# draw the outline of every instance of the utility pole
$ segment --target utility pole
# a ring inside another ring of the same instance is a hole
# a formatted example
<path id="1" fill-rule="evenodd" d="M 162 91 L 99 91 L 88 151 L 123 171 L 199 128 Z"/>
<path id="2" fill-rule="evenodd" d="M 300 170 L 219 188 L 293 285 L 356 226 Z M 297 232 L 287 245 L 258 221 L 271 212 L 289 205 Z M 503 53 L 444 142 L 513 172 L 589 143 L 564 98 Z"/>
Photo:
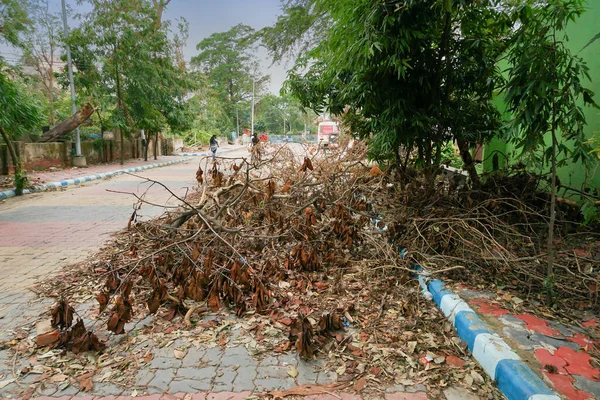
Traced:
<path id="1" fill-rule="evenodd" d="M 252 114 L 251 121 L 251 133 L 253 137 L 254 135 L 254 121 L 255 101 L 255 82 L 253 78 L 252 91 L 252 105 L 251 116 Z"/>
<path id="2" fill-rule="evenodd" d="M 72 60 L 70 46 L 67 42 L 66 47 L 68 67 L 68 75 L 70 83 L 71 98 L 72 104 L 72 113 L 77 114 L 76 98 L 73 74 Z M 82 167 L 86 166 L 86 160 L 84 156 L 82 156 L 81 149 L 81 145 L 79 127 L 75 128 L 75 156 L 73 160 L 73 166 Z M 61 0 L 62 8 L 62 14 L 64 33 L 65 40 L 69 35 L 67 20 L 67 15 L 66 11 L 65 0 Z"/>

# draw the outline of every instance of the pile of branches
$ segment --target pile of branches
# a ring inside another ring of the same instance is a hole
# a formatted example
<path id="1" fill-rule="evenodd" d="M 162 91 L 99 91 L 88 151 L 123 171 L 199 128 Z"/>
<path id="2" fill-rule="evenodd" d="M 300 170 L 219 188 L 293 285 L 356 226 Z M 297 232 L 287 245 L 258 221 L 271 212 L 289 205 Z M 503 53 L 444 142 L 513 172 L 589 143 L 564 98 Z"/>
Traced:
<path id="1" fill-rule="evenodd" d="M 598 285 L 600 266 L 600 237 L 597 233 L 597 227 L 585 226 L 578 208 L 569 201 L 558 201 L 555 245 L 556 257 L 553 281 L 547 280 L 547 239 L 550 197 L 545 188 L 544 177 L 528 172 L 519 165 L 505 173 L 495 173 L 487 177 L 478 191 L 465 187 L 461 190 L 447 190 L 452 183 L 439 178 L 433 191 L 422 176 L 407 171 L 397 178 L 400 203 L 396 208 L 386 210 L 385 219 L 390 222 L 390 231 L 394 242 L 410 251 L 411 261 L 431 271 L 445 273 L 446 278 L 487 287 L 494 284 L 511 288 L 537 300 L 546 300 L 549 294 L 557 301 L 575 310 L 590 309 L 598 311 Z"/>
<path id="2" fill-rule="evenodd" d="M 125 325 L 135 317 L 136 300 L 151 313 L 164 312 L 160 314 L 170 320 L 181 315 L 186 326 L 193 327 L 197 314 L 229 308 L 242 318 L 248 312 L 269 315 L 292 315 L 288 347 L 295 345 L 302 358 L 313 358 L 317 348 L 348 322 L 348 308 L 333 304 L 317 304 L 310 299 L 310 293 L 323 291 L 336 283 L 339 289 L 343 275 L 355 273 L 357 267 L 373 269 L 376 274 L 385 273 L 377 265 L 383 259 L 397 269 L 392 272 L 401 283 L 408 281 L 410 270 L 391 244 L 386 242 L 383 231 L 372 223 L 378 216 L 369 199 L 394 190 L 386 176 L 378 167 L 365 164 L 366 145 L 354 141 L 340 150 L 323 154 L 309 146 L 293 149 L 286 146 L 266 148 L 262 163 L 253 166 L 245 159 L 221 159 L 217 162 L 202 160 L 196 174 L 199 187 L 196 193 L 181 199 L 182 208 L 147 222 L 138 222 L 138 213 L 145 203 L 142 195 L 128 223 L 128 231 L 117 244 L 123 249 L 101 264 L 93 265 L 93 277 L 102 289 L 95 295 L 107 329 L 116 334 L 125 334 Z M 302 299 L 295 304 L 290 291 Z M 337 276 L 337 283 L 332 282 L 331 276 Z"/>

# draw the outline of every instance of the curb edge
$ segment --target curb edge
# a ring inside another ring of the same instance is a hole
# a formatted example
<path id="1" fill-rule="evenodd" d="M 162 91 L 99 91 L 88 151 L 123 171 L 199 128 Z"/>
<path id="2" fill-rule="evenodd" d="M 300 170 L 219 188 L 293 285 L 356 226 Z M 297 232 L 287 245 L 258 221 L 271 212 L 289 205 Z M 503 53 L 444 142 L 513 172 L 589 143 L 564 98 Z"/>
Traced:
<path id="1" fill-rule="evenodd" d="M 561 400 L 544 381 L 530 369 L 501 337 L 489 329 L 468 304 L 452 291 L 445 289 L 445 284 L 440 280 L 432 280 L 427 285 L 427 290 L 433 295 L 433 300 L 443 313 L 453 325 L 459 336 L 467 345 L 473 356 L 508 400 Z"/>
<path id="2" fill-rule="evenodd" d="M 101 173 L 87 176 L 67 179 L 35 186 L 30 189 L 26 189 L 23 191 L 23 195 L 45 191 L 51 189 L 89 182 L 96 180 L 105 179 L 126 173 L 137 172 L 148 169 L 157 168 L 187 161 L 187 159 L 183 159 L 181 160 L 175 160 L 159 163 L 151 164 Z M 0 191 L 0 200 L 2 200 L 17 196 L 14 189 Z"/>

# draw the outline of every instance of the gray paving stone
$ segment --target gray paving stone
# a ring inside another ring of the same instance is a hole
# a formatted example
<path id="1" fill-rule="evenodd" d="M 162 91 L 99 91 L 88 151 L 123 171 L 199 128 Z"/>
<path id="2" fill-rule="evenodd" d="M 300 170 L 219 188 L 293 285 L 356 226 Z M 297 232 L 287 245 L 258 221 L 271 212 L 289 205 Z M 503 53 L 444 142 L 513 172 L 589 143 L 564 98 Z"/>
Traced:
<path id="1" fill-rule="evenodd" d="M 292 365 L 298 365 L 299 361 L 299 359 L 296 354 L 294 354 L 286 353 L 279 356 L 279 365 L 285 366 Z"/>
<path id="2" fill-rule="evenodd" d="M 182 361 L 178 359 L 177 360 L 174 356 L 170 358 L 162 358 L 164 357 L 155 358 L 149 363 L 150 368 L 169 369 L 174 369 L 178 368 L 182 366 Z"/>
<path id="3" fill-rule="evenodd" d="M 213 366 L 207 366 L 209 367 L 195 368 L 179 368 L 174 376 L 174 379 L 179 380 L 187 380 L 185 379 L 194 380 L 206 380 L 211 381 L 216 376 L 217 372 L 217 368 Z"/>
<path id="4" fill-rule="evenodd" d="M 148 387 L 148 392 L 151 394 L 161 393 L 166 392 L 170 384 L 174 377 L 175 371 L 171 369 L 166 370 L 157 370 L 154 378 L 149 382 Z"/>
<path id="5" fill-rule="evenodd" d="M 259 366 L 257 369 L 257 378 L 260 379 L 272 378 L 281 379 L 288 378 L 289 374 L 287 372 L 290 366 L 275 366 L 267 367 Z"/>
<path id="6" fill-rule="evenodd" d="M 477 291 L 472 290 L 468 289 L 462 289 L 464 290 L 460 291 L 460 295 L 466 298 L 470 299 L 474 299 L 487 298 L 492 299 L 496 297 L 496 295 L 492 293 Z"/>
<path id="7" fill-rule="evenodd" d="M 275 366 L 279 364 L 279 359 L 276 357 L 271 356 L 269 355 L 260 360 L 259 364 L 260 364 L 261 367 L 266 366 Z"/>
<path id="8" fill-rule="evenodd" d="M 186 368 L 187 367 L 195 367 L 199 366 L 204 357 L 206 353 L 205 349 L 200 349 L 190 348 L 185 356 L 182 361 L 182 367 Z"/>
<path id="9" fill-rule="evenodd" d="M 174 350 L 175 348 L 172 344 L 171 346 L 160 348 L 155 348 L 153 352 L 154 352 L 154 357 L 157 358 L 169 358 L 173 357 L 174 359 Z"/>
<path id="10" fill-rule="evenodd" d="M 6 386 L 0 390 L 0 398 L 14 398 L 19 396 L 17 394 L 21 392 L 23 388 L 19 387 L 16 383 L 11 383 Z"/>
<path id="11" fill-rule="evenodd" d="M 206 391 L 210 390 L 211 386 L 211 381 L 180 380 L 175 380 L 170 383 L 169 390 L 170 393 L 191 393 L 199 391 Z"/>
<path id="12" fill-rule="evenodd" d="M 318 374 L 317 383 L 320 384 L 325 384 L 337 382 L 338 376 L 337 378 L 337 373 L 333 371 L 322 371 Z"/>
<path id="13" fill-rule="evenodd" d="M 152 315 L 149 315 L 147 316 L 141 320 L 138 321 L 136 325 L 136 329 L 140 330 L 152 325 L 154 318 Z"/>
<path id="14" fill-rule="evenodd" d="M 220 363 L 223 352 L 220 348 L 214 347 L 216 348 L 211 348 L 207 349 L 203 359 L 204 362 L 209 364 L 210 365 L 219 365 Z"/>
<path id="15" fill-rule="evenodd" d="M 148 370 L 141 370 L 136 374 L 135 381 L 135 385 L 138 386 L 144 386 L 148 385 L 151 380 L 154 379 L 155 375 L 156 374 L 152 371 Z"/>
<path id="16" fill-rule="evenodd" d="M 525 329 L 525 325 L 524 321 L 521 320 L 510 314 L 506 314 L 499 317 L 498 318 L 502 323 L 515 329 L 516 329 L 520 328 Z"/>
<path id="17" fill-rule="evenodd" d="M 216 385 L 231 385 L 236 377 L 237 371 L 229 367 L 222 367 L 218 368 L 213 382 Z M 225 390 L 227 389 L 222 389 Z"/>
<path id="18" fill-rule="evenodd" d="M 556 348 L 564 346 L 571 348 L 574 350 L 578 350 L 582 347 L 575 343 L 565 340 L 560 340 L 536 333 L 531 333 L 525 330 L 518 330 L 507 328 L 503 329 L 504 334 L 509 336 L 516 340 L 523 349 L 530 350 L 542 346 L 542 343 L 548 344 Z"/>
<path id="19" fill-rule="evenodd" d="M 579 389 L 589 393 L 593 395 L 596 399 L 600 399 L 600 382 L 592 381 L 582 376 L 574 375 L 573 374 L 573 378 L 575 378 L 574 386 Z"/>
<path id="20" fill-rule="evenodd" d="M 39 389 L 39 393 L 43 396 L 52 396 L 55 394 L 58 389 L 56 385 L 42 383 L 42 387 Z"/>
<path id="21" fill-rule="evenodd" d="M 574 335 L 573 331 L 566 326 L 558 322 L 554 321 L 550 321 L 549 324 L 550 327 L 556 330 L 562 335 L 566 337 L 570 337 L 574 336 Z"/>
<path id="22" fill-rule="evenodd" d="M 55 397 L 70 396 L 74 396 L 79 393 L 79 389 L 71 385 L 63 389 L 58 390 L 53 396 Z M 122 388 L 121 390 L 118 394 L 122 393 Z"/>
<path id="23" fill-rule="evenodd" d="M 319 366 L 310 362 L 306 362 L 301 360 L 296 367 L 298 372 L 297 380 L 300 385 L 309 384 L 316 384 L 320 368 Z"/>
<path id="24" fill-rule="evenodd" d="M 443 391 L 443 393 L 447 400 L 478 400 L 481 398 L 476 396 L 464 388 L 458 387 L 451 387 Z"/>
<path id="25" fill-rule="evenodd" d="M 236 370 L 237 374 L 233 382 L 234 386 L 234 391 L 238 392 L 249 391 L 255 391 L 255 386 L 254 381 L 257 376 L 257 372 L 255 367 L 241 367 Z"/>
<path id="26" fill-rule="evenodd" d="M 391 393 L 404 392 L 405 390 L 405 389 L 404 385 L 398 384 L 394 384 L 394 385 L 387 387 L 386 390 L 387 393 Z"/>
<path id="27" fill-rule="evenodd" d="M 111 396 L 109 395 L 118 396 L 124 392 L 123 388 L 112 383 L 103 382 L 101 383 L 94 383 L 94 394 L 98 396 Z"/>
<path id="28" fill-rule="evenodd" d="M 283 390 L 290 389 L 296 386 L 295 380 L 289 377 L 285 379 L 270 378 L 260 379 L 255 380 L 256 388 L 257 392 L 261 392 L 273 390 Z"/>
<path id="29" fill-rule="evenodd" d="M 258 366 L 258 361 L 252 358 L 248 353 L 239 355 L 235 354 L 229 354 L 226 350 L 223 354 L 221 361 L 221 365 L 226 366 Z"/>

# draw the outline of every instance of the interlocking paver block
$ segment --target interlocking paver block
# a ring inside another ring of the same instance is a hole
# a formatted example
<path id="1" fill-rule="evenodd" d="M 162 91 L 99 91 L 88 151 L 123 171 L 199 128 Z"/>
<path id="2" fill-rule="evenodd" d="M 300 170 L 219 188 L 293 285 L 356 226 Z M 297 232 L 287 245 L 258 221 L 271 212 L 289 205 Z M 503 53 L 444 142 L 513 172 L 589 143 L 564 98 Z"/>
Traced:
<path id="1" fill-rule="evenodd" d="M 260 360 L 260 363 L 259 363 L 261 367 L 270 366 L 274 366 L 279 365 L 279 358 L 277 357 L 271 356 L 269 355 Z"/>
<path id="2" fill-rule="evenodd" d="M 237 374 L 233 382 L 235 391 L 254 391 L 255 387 L 254 381 L 257 376 L 257 372 L 256 367 L 241 367 L 236 370 Z"/>
<path id="3" fill-rule="evenodd" d="M 119 386 L 112 383 L 102 382 L 104 383 L 94 383 L 94 393 L 99 396 L 107 396 L 112 395 L 117 396 L 123 393 L 123 388 Z"/>
<path id="4" fill-rule="evenodd" d="M 221 358 L 221 365 L 226 366 L 254 366 L 258 365 L 258 361 L 251 357 L 246 350 L 246 349 L 240 346 L 240 347 L 227 348 L 225 349 Z"/>
<path id="5" fill-rule="evenodd" d="M 188 350 L 186 355 L 182 361 L 182 367 L 197 367 L 201 362 L 206 352 L 204 349 L 198 349 L 192 348 Z"/>
<path id="6" fill-rule="evenodd" d="M 138 386 L 145 386 L 149 384 L 152 379 L 154 379 L 155 375 L 156 374 L 152 371 L 148 370 L 141 370 L 137 372 L 135 379 L 135 385 Z"/>
<path id="7" fill-rule="evenodd" d="M 148 390 L 149 394 L 162 393 L 166 392 L 170 384 L 174 377 L 175 372 L 171 369 L 164 369 L 162 370 L 157 370 L 154 378 L 149 382 L 148 386 Z"/>
<path id="8" fill-rule="evenodd" d="M 208 364 L 211 365 L 219 365 L 223 352 L 220 348 L 214 347 L 216 348 L 208 348 L 203 358 L 203 362 Z"/>
<path id="9" fill-rule="evenodd" d="M 310 363 L 304 361 L 300 361 L 296 367 L 298 372 L 297 380 L 300 385 L 309 384 L 316 384 L 319 372 L 319 367 Z"/>
<path id="10" fill-rule="evenodd" d="M 295 380 L 289 377 L 284 379 L 276 378 L 272 378 L 256 379 L 255 382 L 257 391 L 261 392 L 275 390 L 285 390 L 290 389 L 297 386 Z"/>
<path id="11" fill-rule="evenodd" d="M 214 384 L 212 390 L 216 392 L 225 391 L 233 391 L 233 382 L 236 377 L 237 373 L 235 370 L 229 367 L 222 367 L 217 370 L 216 375 L 214 379 Z"/>
<path id="12" fill-rule="evenodd" d="M 177 360 L 174 356 L 169 358 L 163 357 L 155 357 L 149 364 L 150 368 L 167 369 L 174 369 L 178 368 L 182 366 L 182 361 L 178 359 Z"/>
<path id="13" fill-rule="evenodd" d="M 173 379 L 180 380 L 188 379 L 193 380 L 207 380 L 211 381 L 215 377 L 217 373 L 217 368 L 213 366 L 206 366 L 208 367 L 196 368 L 179 368 L 175 374 Z"/>
<path id="14" fill-rule="evenodd" d="M 600 382 L 594 381 L 578 375 L 574 375 L 573 378 L 575 378 L 574 386 L 578 389 L 591 394 L 597 399 L 600 399 Z"/>

